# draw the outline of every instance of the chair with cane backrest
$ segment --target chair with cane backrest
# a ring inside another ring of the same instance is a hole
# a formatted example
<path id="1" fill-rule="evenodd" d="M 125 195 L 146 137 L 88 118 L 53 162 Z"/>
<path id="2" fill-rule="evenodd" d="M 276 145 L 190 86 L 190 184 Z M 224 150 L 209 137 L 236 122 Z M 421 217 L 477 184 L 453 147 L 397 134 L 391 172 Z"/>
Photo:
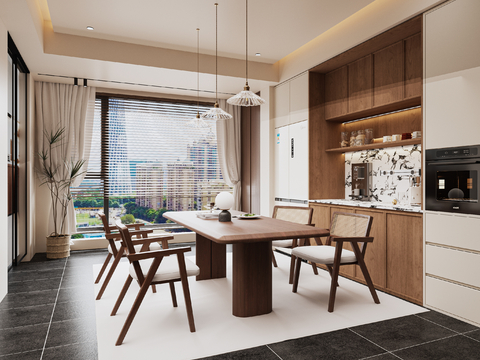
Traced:
<path id="1" fill-rule="evenodd" d="M 114 273 L 121 258 L 127 255 L 125 249 L 121 243 L 121 235 L 118 231 L 116 226 L 110 226 L 106 215 L 102 213 L 98 213 L 104 227 L 105 236 L 109 243 L 108 250 L 108 254 L 95 282 L 95 284 L 99 282 L 111 258 L 115 258 L 96 298 L 96 300 L 100 300 Z M 173 239 L 169 234 L 168 236 L 161 236 L 150 239 L 155 239 L 155 242 L 151 243 L 150 247 L 146 247 L 142 250 L 142 245 L 136 245 L 136 251 L 138 252 L 146 250 L 157 250 L 163 248 L 168 248 L 168 240 Z M 145 224 L 128 224 L 126 228 L 132 228 L 135 230 L 129 233 L 139 238 L 147 238 L 148 234 L 153 232 L 153 230 L 139 230 Z M 162 247 L 157 243 L 162 241 Z M 151 288 L 155 293 L 155 286 Z"/>
<path id="2" fill-rule="evenodd" d="M 111 314 L 112 316 L 116 314 L 132 281 L 136 280 L 140 286 L 140 289 L 117 340 L 116 345 L 121 345 L 141 304 L 150 285 L 169 283 L 173 306 L 177 308 L 177 304 L 174 283 L 180 281 L 182 285 L 190 331 L 195 333 L 194 319 L 187 276 L 196 276 L 200 273 L 200 269 L 192 262 L 185 258 L 184 253 L 190 251 L 191 247 L 183 247 L 171 249 L 166 249 L 136 253 L 135 245 L 142 244 L 148 244 L 151 239 L 132 240 L 128 228 L 119 222 L 116 223 L 122 237 L 122 242 L 128 251 L 127 257 L 130 263 L 128 277 Z"/>
<path id="3" fill-rule="evenodd" d="M 310 225 L 315 226 L 311 223 L 313 214 L 313 208 L 307 207 L 279 206 L 275 206 L 273 212 L 272 217 L 277 219 L 306 225 Z M 285 240 L 272 240 L 272 247 L 288 248 L 293 248 L 298 246 L 298 239 L 289 239 Z M 295 262 L 295 257 L 292 255 L 291 259 L 289 281 L 290 284 L 293 283 L 294 266 Z M 272 262 L 274 267 L 277 267 L 277 264 L 274 253 L 272 248 Z M 315 264 L 312 264 L 312 267 L 315 274 L 318 274 L 317 269 Z"/>
<path id="4" fill-rule="evenodd" d="M 333 312 L 337 286 L 340 265 L 349 265 L 354 264 L 359 265 L 371 294 L 375 303 L 380 303 L 364 260 L 367 244 L 373 241 L 373 237 L 369 236 L 373 220 L 374 219 L 370 216 L 360 214 L 335 212 L 332 217 L 330 232 L 330 236 L 327 238 L 326 245 L 322 245 L 320 240 L 319 246 L 299 246 L 292 250 L 292 254 L 298 258 L 295 267 L 295 274 L 293 288 L 293 292 L 297 292 L 298 286 L 301 263 L 301 259 L 326 265 L 331 277 L 331 281 L 328 311 Z M 353 251 L 343 249 L 343 242 L 348 242 L 351 244 Z M 330 246 L 332 242 L 336 242 L 335 246 Z"/>

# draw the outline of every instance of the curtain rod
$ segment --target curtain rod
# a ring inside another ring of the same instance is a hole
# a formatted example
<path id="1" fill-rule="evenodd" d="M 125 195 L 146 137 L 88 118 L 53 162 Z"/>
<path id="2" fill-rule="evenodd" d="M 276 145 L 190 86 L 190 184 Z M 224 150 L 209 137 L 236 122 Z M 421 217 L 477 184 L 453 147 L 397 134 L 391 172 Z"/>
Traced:
<path id="1" fill-rule="evenodd" d="M 53 74 L 37 73 L 38 76 L 42 76 L 55 77 L 71 79 L 73 80 L 75 77 L 85 79 L 89 81 L 93 81 L 109 83 L 128 85 L 140 86 L 149 87 L 160 88 L 174 90 L 188 91 L 197 92 L 197 91 L 197 89 L 182 88 L 178 87 L 167 86 L 147 84 L 135 83 L 122 81 L 108 80 L 101 79 L 85 78 L 74 76 L 57 75 Z M 209 93 L 214 94 L 216 91 L 206 90 L 198 90 L 199 91 L 205 93 Z M 235 95 L 234 93 L 218 92 L 225 95 Z"/>

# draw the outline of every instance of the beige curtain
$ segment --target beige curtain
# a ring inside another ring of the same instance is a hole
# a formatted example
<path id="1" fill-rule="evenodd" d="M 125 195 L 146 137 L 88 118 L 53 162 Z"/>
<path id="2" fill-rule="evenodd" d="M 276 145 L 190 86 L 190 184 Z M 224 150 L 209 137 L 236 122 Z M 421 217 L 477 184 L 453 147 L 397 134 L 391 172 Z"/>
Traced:
<path id="1" fill-rule="evenodd" d="M 241 124 L 241 107 L 228 104 L 226 100 L 220 99 L 219 104 L 220 108 L 232 115 L 234 119 L 226 120 L 219 120 L 216 122 L 217 140 L 217 147 L 219 162 L 223 177 L 227 184 L 233 187 L 234 205 L 233 209 L 237 210 L 241 210 Z"/>
<path id="2" fill-rule="evenodd" d="M 35 148 L 37 153 L 47 146 L 44 135 L 44 129 L 49 132 L 65 127 L 62 143 L 54 149 L 51 155 L 53 160 L 76 161 L 82 159 L 86 161 L 82 168 L 83 174 L 76 179 L 72 186 L 77 186 L 83 181 L 88 164 L 88 160 L 90 153 L 95 100 L 95 88 L 62 84 L 42 82 L 35 82 L 35 108 L 36 112 L 35 123 Z M 73 201 L 70 201 L 65 226 L 64 233 L 71 234 L 76 232 L 76 222 Z M 53 230 L 53 219 L 50 214 L 48 227 L 49 235 Z M 51 204 L 41 204 L 43 212 L 51 209 Z M 36 166 L 40 166 L 37 158 Z"/>

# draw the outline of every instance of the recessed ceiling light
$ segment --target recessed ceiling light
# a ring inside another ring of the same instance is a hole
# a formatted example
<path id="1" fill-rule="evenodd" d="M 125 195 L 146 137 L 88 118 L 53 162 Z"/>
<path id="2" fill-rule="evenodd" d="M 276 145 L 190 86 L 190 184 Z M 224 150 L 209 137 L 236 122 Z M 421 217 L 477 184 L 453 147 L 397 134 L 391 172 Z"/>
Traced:
<path id="1" fill-rule="evenodd" d="M 93 30 L 95 29 L 91 26 L 87 26 L 87 28 L 86 26 L 87 30 Z"/>
<path id="2" fill-rule="evenodd" d="M 256 53 L 255 56 L 261 56 L 261 53 Z"/>

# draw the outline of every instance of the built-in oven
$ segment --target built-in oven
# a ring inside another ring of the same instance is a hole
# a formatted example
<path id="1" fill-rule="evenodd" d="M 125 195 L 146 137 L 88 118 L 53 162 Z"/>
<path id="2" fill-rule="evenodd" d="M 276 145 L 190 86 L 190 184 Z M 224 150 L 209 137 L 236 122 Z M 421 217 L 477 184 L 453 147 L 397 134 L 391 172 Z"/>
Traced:
<path id="1" fill-rule="evenodd" d="M 425 209 L 429 210 L 480 215 L 480 204 L 479 199 L 480 181 L 479 177 L 480 173 L 480 145 L 462 147 L 426 150 L 426 165 L 425 180 L 426 194 Z"/>

